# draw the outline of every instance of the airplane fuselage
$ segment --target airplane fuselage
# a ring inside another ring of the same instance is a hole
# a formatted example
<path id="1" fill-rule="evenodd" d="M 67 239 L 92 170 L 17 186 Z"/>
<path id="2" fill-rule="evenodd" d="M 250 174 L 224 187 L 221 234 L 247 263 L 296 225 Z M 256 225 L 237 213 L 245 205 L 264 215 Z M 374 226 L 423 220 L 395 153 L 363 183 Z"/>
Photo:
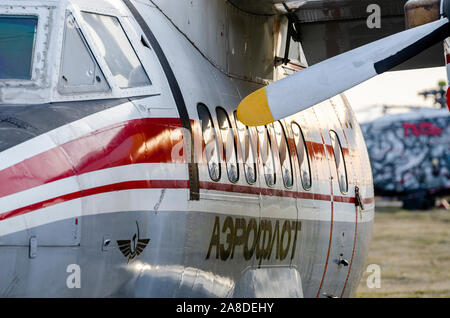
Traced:
<path id="1" fill-rule="evenodd" d="M 10 0 L 13 6 L 0 4 L 0 20 L 7 15 L 35 14 L 45 25 L 38 23 L 33 56 L 37 55 L 29 82 L 0 80 L 0 297 L 349 297 L 355 292 L 363 271 L 370 241 L 374 215 L 373 183 L 368 155 L 359 125 L 345 97 L 340 95 L 272 125 L 249 129 L 239 126 L 234 112 L 240 100 L 263 84 L 228 74 L 209 61 L 158 8 L 142 1 L 106 2 L 107 6 L 74 1 L 40 1 L 40 6 Z M 126 62 L 135 68 L 129 73 L 113 64 L 121 58 L 101 41 L 114 34 L 122 49 L 128 45 L 137 57 Z"/>

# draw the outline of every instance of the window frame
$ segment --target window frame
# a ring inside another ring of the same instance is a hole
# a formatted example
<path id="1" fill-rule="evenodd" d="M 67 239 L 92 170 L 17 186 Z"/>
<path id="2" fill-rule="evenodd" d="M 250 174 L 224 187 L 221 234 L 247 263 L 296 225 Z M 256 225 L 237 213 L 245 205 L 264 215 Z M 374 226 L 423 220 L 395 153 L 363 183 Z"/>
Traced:
<path id="1" fill-rule="evenodd" d="M 246 181 L 249 185 L 253 185 L 257 183 L 258 179 L 258 173 L 257 156 L 255 153 L 255 149 L 251 132 L 249 127 L 240 122 L 237 117 L 237 111 L 234 111 L 233 115 L 236 127 L 237 134 L 237 138 L 238 138 L 241 151 L 241 156 L 243 160 L 243 168 Z M 238 122 L 241 123 L 244 128 L 243 132 L 248 139 L 249 145 L 249 158 L 251 153 L 253 160 L 252 168 L 254 172 L 254 181 L 250 181 L 249 178 L 246 167 L 246 165 L 250 167 L 252 166 L 248 162 L 244 157 L 244 153 L 243 146 L 241 138 L 240 130 L 238 126 Z"/>
<path id="2" fill-rule="evenodd" d="M 111 90 L 107 92 L 92 92 L 87 93 L 79 92 L 75 92 L 71 94 L 58 93 L 55 97 L 55 101 L 61 101 L 87 99 L 118 98 L 137 97 L 151 95 L 157 95 L 161 93 L 159 85 L 154 83 L 160 78 L 156 70 L 159 70 L 159 61 L 153 49 L 144 47 L 141 41 L 141 36 L 148 45 L 150 43 L 137 23 L 131 17 L 120 10 L 112 9 L 99 9 L 80 5 L 78 9 L 68 8 L 66 11 L 72 14 L 82 33 L 88 46 L 99 66 Z M 83 18 L 82 13 L 87 13 L 108 16 L 115 18 L 119 21 L 124 33 L 143 68 L 149 80 L 150 84 L 142 87 L 121 88 L 115 80 L 113 75 L 108 65 L 100 52 L 95 40 L 93 36 L 89 30 L 90 26 Z M 61 44 L 59 58 L 62 58 L 62 46 Z M 59 71 L 58 80 L 61 75 Z M 63 34 L 59 37 L 64 38 Z"/>
<path id="3" fill-rule="evenodd" d="M 197 113 L 199 120 L 200 127 L 202 139 L 201 140 L 202 150 L 201 148 L 202 157 L 205 161 L 208 172 L 210 179 L 215 182 L 219 182 L 222 177 L 222 167 L 221 162 L 222 164 L 219 141 L 217 131 L 215 127 L 214 121 L 210 111 L 206 104 L 198 103 L 197 106 Z M 202 106 L 206 111 L 209 117 L 214 135 L 215 144 L 216 144 L 218 164 L 218 175 L 217 179 L 213 178 L 211 174 L 210 164 L 211 162 L 207 157 L 205 150 L 206 146 L 202 124 L 201 122 L 202 120 L 200 116 L 199 109 Z"/>
<path id="4" fill-rule="evenodd" d="M 92 50 L 92 49 L 87 41 L 85 31 L 81 27 L 77 21 L 74 15 L 69 11 L 67 11 L 65 16 L 61 49 L 60 60 L 61 61 L 59 71 L 59 75 L 56 88 L 59 94 L 63 96 L 77 95 L 96 94 L 110 94 L 112 89 L 111 84 L 104 72 Z M 71 17 L 75 25 L 78 29 L 77 31 L 81 37 L 83 42 L 85 45 L 87 50 L 92 57 L 94 61 L 98 67 L 109 89 L 105 91 L 97 91 L 86 92 L 76 91 L 75 87 L 73 92 L 63 92 L 61 85 L 61 80 L 63 75 L 63 71 L 64 51 L 66 40 L 66 36 L 67 20 Z"/>
<path id="5" fill-rule="evenodd" d="M 340 192 L 343 194 L 347 194 L 349 190 L 348 172 L 347 169 L 345 157 L 341 141 L 340 140 L 338 133 L 334 130 L 330 130 L 329 133 L 330 138 L 331 146 L 333 149 L 333 153 L 338 181 Z M 332 135 L 333 133 L 336 137 L 337 143 L 339 146 L 340 154 L 341 154 L 344 171 L 346 189 L 343 191 L 340 179 L 340 174 L 337 160 L 336 155 L 335 149 L 333 145 L 331 134 Z"/>
<path id="6" fill-rule="evenodd" d="M 219 106 L 215 108 L 216 114 L 216 116 L 219 126 L 218 128 L 220 137 L 222 144 L 222 150 L 225 157 L 225 166 L 227 174 L 228 180 L 232 183 L 236 183 L 239 181 L 240 177 L 239 163 L 237 147 L 236 138 L 235 134 L 233 130 L 234 128 L 230 119 L 228 113 L 225 108 Z M 228 123 L 229 129 L 232 135 L 233 139 L 233 145 L 235 153 L 235 163 L 237 172 L 237 176 L 236 180 L 231 180 L 229 172 L 228 167 L 230 163 L 227 159 L 227 151 L 226 140 L 224 143 L 221 127 L 220 129 L 219 117 L 218 115 L 219 111 L 223 112 L 225 116 L 225 119 Z"/>
<path id="7" fill-rule="evenodd" d="M 135 53 L 135 55 L 141 66 L 148 80 L 148 84 L 146 85 L 131 87 L 123 87 L 117 84 L 115 78 L 112 74 L 109 64 L 105 61 L 109 71 L 113 77 L 113 80 L 118 88 L 123 91 L 127 91 L 127 90 L 143 88 L 147 87 L 152 86 L 152 81 L 149 75 L 147 70 L 145 68 L 142 60 L 139 56 L 137 51 L 131 40 L 130 33 L 129 35 L 124 26 L 123 17 L 117 16 L 112 15 L 86 11 L 82 9 L 81 14 L 83 21 L 86 26 L 90 26 L 89 23 L 84 20 L 83 14 L 88 14 L 107 17 L 109 18 L 116 19 L 119 24 L 120 29 L 123 31 L 123 34 L 128 41 L 130 45 L 131 50 Z M 87 33 L 91 33 L 88 30 Z"/>
<path id="8" fill-rule="evenodd" d="M 32 54 L 30 79 L 0 79 L 0 88 L 5 87 L 12 89 L 20 89 L 21 91 L 30 92 L 27 90 L 32 90 L 34 96 L 37 90 L 47 90 L 49 79 L 53 76 L 50 74 L 49 59 L 50 58 L 48 54 L 38 60 L 38 54 L 42 51 L 48 52 L 52 41 L 49 39 L 54 36 L 54 28 L 45 28 L 46 24 L 48 24 L 55 14 L 53 5 L 49 5 L 38 6 L 25 3 L 21 4 L 18 3 L 13 5 L 0 5 L 0 15 L 5 16 L 16 16 L 14 17 L 26 16 L 37 17 L 37 22 Z"/>
<path id="9" fill-rule="evenodd" d="M 313 183 L 311 164 L 309 156 L 309 152 L 302 128 L 296 121 L 292 121 L 290 127 L 293 134 L 295 147 L 295 151 L 297 159 L 298 167 L 299 165 L 300 183 L 302 184 L 302 188 L 306 191 L 310 191 L 312 189 Z M 309 183 L 309 188 L 305 187 L 304 180 L 304 179 L 301 172 L 302 172 L 301 164 L 299 156 L 297 140 L 296 141 L 295 133 L 293 127 L 295 124 L 299 129 L 300 134 L 299 139 L 301 139 L 305 151 L 305 155 L 307 160 L 308 171 Z"/>
<path id="10" fill-rule="evenodd" d="M 256 126 L 259 149 L 258 147 L 259 154 L 260 153 L 264 176 L 265 181 L 267 186 L 271 188 L 275 187 L 276 185 L 277 177 L 276 168 L 275 157 L 274 152 L 272 146 L 272 142 L 269 129 L 271 127 L 267 127 L 267 125 L 263 125 L 265 126 Z M 273 174 L 272 172 L 273 180 L 273 184 L 269 184 L 267 180 L 266 167 L 265 161 L 263 160 L 263 156 L 261 146 L 261 142 L 260 135 L 261 133 L 266 135 L 267 139 L 267 148 L 270 152 L 272 158 L 273 168 Z M 262 129 L 262 131 L 259 130 Z"/>
<path id="11" fill-rule="evenodd" d="M 288 186 L 285 181 L 283 174 L 283 163 L 281 160 L 280 145 L 277 140 L 276 145 L 277 145 L 279 164 L 280 164 L 281 176 L 282 181 L 283 179 L 283 184 L 286 189 L 291 189 L 293 188 L 295 184 L 293 167 L 291 155 L 291 150 L 289 146 L 289 142 L 288 137 L 286 133 L 286 131 L 281 121 L 274 121 L 276 122 L 272 123 L 273 127 L 272 128 L 275 135 L 274 137 L 277 139 L 275 126 L 277 124 L 279 124 L 281 129 L 281 138 L 284 138 L 284 140 L 286 147 L 286 151 L 285 155 L 288 161 L 289 161 L 290 169 L 290 175 L 292 184 Z"/>

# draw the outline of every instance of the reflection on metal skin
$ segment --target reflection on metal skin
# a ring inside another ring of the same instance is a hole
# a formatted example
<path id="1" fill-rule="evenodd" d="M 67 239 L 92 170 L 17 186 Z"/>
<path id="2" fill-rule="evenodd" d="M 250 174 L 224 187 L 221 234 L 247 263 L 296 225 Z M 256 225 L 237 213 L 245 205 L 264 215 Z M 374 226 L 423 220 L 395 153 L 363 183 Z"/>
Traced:
<path id="1" fill-rule="evenodd" d="M 141 284 L 150 286 L 163 282 L 167 282 L 169 286 L 177 286 L 173 293 L 173 297 L 183 297 L 194 294 L 201 297 L 230 297 L 235 287 L 235 283 L 232 279 L 199 269 L 190 267 L 184 267 L 180 265 L 152 265 L 142 262 L 136 262 L 136 265 L 130 267 L 135 275 L 139 275 L 136 284 L 141 286 Z M 141 291 L 141 288 L 136 289 Z"/>

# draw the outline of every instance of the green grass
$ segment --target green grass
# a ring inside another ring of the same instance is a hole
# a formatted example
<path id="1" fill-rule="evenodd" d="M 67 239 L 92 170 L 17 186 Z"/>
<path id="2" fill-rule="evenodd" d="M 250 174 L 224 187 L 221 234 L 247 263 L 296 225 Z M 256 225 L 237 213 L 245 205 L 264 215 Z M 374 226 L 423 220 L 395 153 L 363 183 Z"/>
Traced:
<path id="1" fill-rule="evenodd" d="M 375 216 L 374 227 L 369 255 L 366 264 L 378 264 L 381 268 L 381 289 L 368 289 L 366 282 L 369 273 L 364 273 L 354 297 L 450 297 L 450 211 L 441 210 L 421 211 L 407 211 L 391 207 L 378 208 Z"/>

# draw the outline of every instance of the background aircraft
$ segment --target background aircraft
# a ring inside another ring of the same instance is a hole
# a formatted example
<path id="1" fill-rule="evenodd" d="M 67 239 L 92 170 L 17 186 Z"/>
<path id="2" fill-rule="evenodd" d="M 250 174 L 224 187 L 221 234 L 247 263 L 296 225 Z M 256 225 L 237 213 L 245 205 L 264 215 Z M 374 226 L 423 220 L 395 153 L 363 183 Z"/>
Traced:
<path id="1" fill-rule="evenodd" d="M 376 195 L 400 198 L 403 202 L 403 207 L 409 209 L 429 209 L 434 207 L 436 198 L 448 195 L 450 187 L 450 114 L 446 108 L 440 109 L 421 108 L 412 110 L 407 113 L 383 115 L 375 120 L 361 125 L 371 161 L 372 170 L 374 178 L 374 186 Z"/>

